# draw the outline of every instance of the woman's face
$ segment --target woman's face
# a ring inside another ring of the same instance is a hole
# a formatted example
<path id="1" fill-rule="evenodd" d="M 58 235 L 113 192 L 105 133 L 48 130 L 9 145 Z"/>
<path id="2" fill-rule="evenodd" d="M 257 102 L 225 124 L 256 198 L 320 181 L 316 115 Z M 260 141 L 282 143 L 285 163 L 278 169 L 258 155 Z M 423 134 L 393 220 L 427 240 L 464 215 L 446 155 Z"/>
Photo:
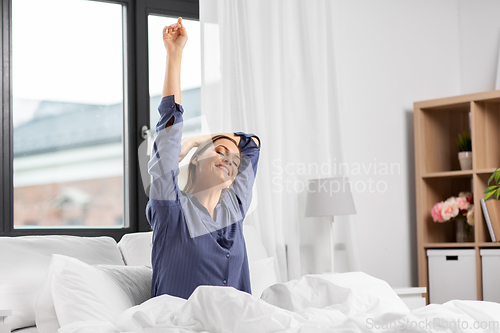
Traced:
<path id="1" fill-rule="evenodd" d="M 216 141 L 201 155 L 197 159 L 196 177 L 197 187 L 199 189 L 206 189 L 222 185 L 222 188 L 229 187 L 237 176 L 240 163 L 240 156 L 238 147 L 230 140 L 222 138 Z"/>

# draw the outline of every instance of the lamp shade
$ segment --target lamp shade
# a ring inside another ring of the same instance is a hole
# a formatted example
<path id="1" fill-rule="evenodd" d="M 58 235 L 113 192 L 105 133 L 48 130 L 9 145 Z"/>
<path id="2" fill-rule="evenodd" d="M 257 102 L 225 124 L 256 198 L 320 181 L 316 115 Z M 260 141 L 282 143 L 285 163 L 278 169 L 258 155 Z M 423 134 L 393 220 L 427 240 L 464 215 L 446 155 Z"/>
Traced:
<path id="1" fill-rule="evenodd" d="M 307 191 L 305 217 L 333 216 L 356 214 L 356 212 L 351 191 L 350 183 L 346 177 L 335 177 L 333 178 L 313 179 L 308 181 Z"/>

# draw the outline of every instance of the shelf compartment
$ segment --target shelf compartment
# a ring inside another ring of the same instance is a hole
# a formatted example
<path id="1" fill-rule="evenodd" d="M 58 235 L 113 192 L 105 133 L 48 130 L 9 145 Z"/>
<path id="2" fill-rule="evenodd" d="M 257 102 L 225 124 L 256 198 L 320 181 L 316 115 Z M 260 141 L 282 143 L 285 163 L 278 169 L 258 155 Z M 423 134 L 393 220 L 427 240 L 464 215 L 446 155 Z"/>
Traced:
<path id="1" fill-rule="evenodd" d="M 458 196 L 459 192 L 466 191 L 472 192 L 472 175 L 469 176 L 461 178 L 453 178 L 449 177 L 441 178 L 428 178 L 423 181 L 425 197 L 423 208 L 426 210 L 423 213 L 423 233 L 424 237 L 423 242 L 424 244 L 431 243 L 454 243 L 463 245 L 465 243 L 456 243 L 456 224 L 451 221 L 441 223 L 432 221 L 431 211 L 434 205 L 439 202 L 447 199 L 452 196 Z"/>
<path id="2" fill-rule="evenodd" d="M 491 99 L 489 100 L 476 101 L 472 103 L 474 118 L 474 126 L 473 157 L 474 169 L 487 169 L 500 167 L 500 99 Z"/>
<path id="3" fill-rule="evenodd" d="M 500 247 L 500 243 L 498 242 L 492 243 L 491 239 L 487 225 L 484 216 L 480 202 L 480 198 L 484 198 L 484 191 L 488 186 L 488 180 L 492 173 L 481 173 L 474 176 L 475 189 L 474 196 L 475 213 L 474 215 L 477 235 L 476 236 L 476 242 L 482 243 L 486 243 L 495 244 Z"/>
<path id="4" fill-rule="evenodd" d="M 424 174 L 460 170 L 460 166 L 458 158 L 458 149 L 456 146 L 455 141 L 459 135 L 466 131 L 471 131 L 470 110 L 470 103 L 461 103 L 443 107 L 421 109 L 422 125 L 420 136 L 423 140 L 424 145 L 423 150 L 425 153 L 422 157 L 424 161 Z"/>

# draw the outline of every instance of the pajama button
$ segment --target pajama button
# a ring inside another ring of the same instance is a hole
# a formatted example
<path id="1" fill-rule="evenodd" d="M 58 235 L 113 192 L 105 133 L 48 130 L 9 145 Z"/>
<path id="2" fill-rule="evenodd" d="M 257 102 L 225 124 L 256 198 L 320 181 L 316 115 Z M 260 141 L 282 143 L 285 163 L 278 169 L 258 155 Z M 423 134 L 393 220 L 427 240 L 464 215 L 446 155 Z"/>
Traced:
<path id="1" fill-rule="evenodd" d="M 230 253 L 226 254 L 226 258 L 229 258 L 230 255 L 228 254 Z"/>
<path id="2" fill-rule="evenodd" d="M 228 282 L 225 280 L 222 281 L 224 285 L 225 284 Z"/>

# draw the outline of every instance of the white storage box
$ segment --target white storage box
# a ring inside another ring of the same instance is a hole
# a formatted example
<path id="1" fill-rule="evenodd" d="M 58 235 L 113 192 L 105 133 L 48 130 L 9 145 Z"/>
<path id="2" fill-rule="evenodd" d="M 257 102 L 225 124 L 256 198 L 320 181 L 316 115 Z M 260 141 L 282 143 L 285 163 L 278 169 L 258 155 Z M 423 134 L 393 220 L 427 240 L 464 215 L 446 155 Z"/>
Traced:
<path id="1" fill-rule="evenodd" d="M 476 268 L 475 249 L 427 249 L 429 282 L 429 303 L 444 303 L 450 300 L 456 299 L 461 300 L 477 300 Z"/>
<path id="2" fill-rule="evenodd" d="M 482 273 L 483 295 L 483 300 L 486 301 L 500 302 L 500 249 L 481 249 L 480 252 L 482 264 Z"/>

